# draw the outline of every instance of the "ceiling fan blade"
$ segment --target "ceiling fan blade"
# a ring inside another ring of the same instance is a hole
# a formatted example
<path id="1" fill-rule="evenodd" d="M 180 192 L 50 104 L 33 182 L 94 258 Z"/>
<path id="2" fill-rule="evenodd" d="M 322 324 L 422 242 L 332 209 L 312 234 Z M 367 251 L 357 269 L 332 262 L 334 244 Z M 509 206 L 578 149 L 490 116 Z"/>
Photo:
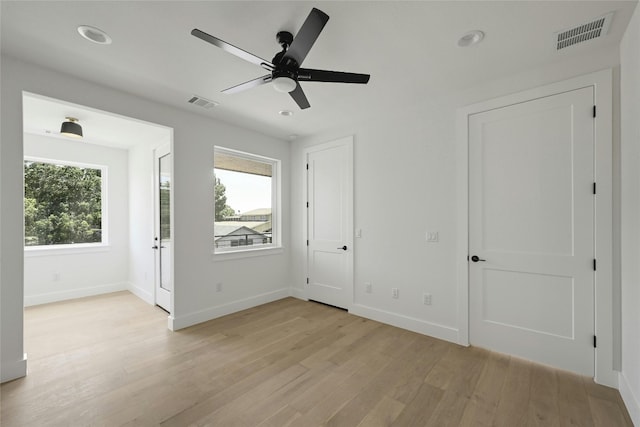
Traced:
<path id="1" fill-rule="evenodd" d="M 249 89 L 271 82 L 273 76 L 269 74 L 240 84 L 226 89 L 222 91 L 222 93 L 231 94 L 243 91 Z"/>
<path id="2" fill-rule="evenodd" d="M 192 35 L 218 47 L 231 54 L 262 67 L 270 71 L 276 67 L 272 63 L 237 47 L 222 40 L 210 35 L 198 29 L 193 29 L 191 32 Z"/>
<path id="3" fill-rule="evenodd" d="M 285 64 L 287 59 L 292 59 L 300 66 L 318 37 L 325 25 L 329 19 L 328 15 L 318 9 L 313 8 L 281 60 Z"/>
<path id="4" fill-rule="evenodd" d="M 290 95 L 301 109 L 306 109 L 310 107 L 310 105 L 299 83 L 297 83 L 296 87 L 293 91 L 289 93 Z"/>
<path id="5" fill-rule="evenodd" d="M 370 75 L 366 74 L 332 71 L 300 68 L 298 71 L 298 80 L 302 81 L 321 82 L 346 83 L 365 84 L 369 82 Z"/>

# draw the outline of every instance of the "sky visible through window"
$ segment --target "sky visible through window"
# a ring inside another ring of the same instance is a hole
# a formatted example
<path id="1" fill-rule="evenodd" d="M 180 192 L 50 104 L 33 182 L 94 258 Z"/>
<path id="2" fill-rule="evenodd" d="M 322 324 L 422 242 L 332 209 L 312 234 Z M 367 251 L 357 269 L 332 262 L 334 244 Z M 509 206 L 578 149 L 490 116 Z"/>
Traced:
<path id="1" fill-rule="evenodd" d="M 227 205 L 234 209 L 237 212 L 243 213 L 255 209 L 271 207 L 271 177 L 262 176 L 219 169 L 215 169 L 215 174 L 226 188 Z"/>

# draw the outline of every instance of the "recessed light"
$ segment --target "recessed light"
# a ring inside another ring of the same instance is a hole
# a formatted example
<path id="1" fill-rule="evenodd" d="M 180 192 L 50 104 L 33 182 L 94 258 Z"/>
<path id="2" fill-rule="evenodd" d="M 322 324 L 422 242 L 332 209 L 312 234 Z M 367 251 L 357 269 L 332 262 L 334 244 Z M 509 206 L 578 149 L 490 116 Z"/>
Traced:
<path id="1" fill-rule="evenodd" d="M 291 134 L 287 137 L 291 140 L 295 140 L 298 136 L 297 134 Z"/>
<path id="2" fill-rule="evenodd" d="M 107 45 L 112 43 L 111 37 L 103 31 L 95 27 L 82 25 L 77 28 L 79 34 L 84 38 L 92 42 L 99 44 Z"/>
<path id="3" fill-rule="evenodd" d="M 457 43 L 459 47 L 467 47 L 478 43 L 483 40 L 484 36 L 483 32 L 479 30 L 475 30 L 466 33 L 459 39 Z"/>
<path id="4" fill-rule="evenodd" d="M 293 112 L 288 110 L 283 110 L 279 111 L 279 114 L 283 116 L 292 116 L 293 114 Z"/>

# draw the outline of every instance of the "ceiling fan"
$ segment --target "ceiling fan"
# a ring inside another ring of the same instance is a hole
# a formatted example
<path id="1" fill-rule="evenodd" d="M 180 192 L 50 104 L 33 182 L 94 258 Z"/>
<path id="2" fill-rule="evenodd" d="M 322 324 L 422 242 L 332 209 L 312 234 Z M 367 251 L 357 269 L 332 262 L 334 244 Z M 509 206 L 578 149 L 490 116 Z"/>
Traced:
<path id="1" fill-rule="evenodd" d="M 369 81 L 370 75 L 353 73 L 301 68 L 302 63 L 330 17 L 318 9 L 313 8 L 295 37 L 290 32 L 282 31 L 277 33 L 276 38 L 282 49 L 270 62 L 204 32 L 198 29 L 192 29 L 191 34 L 236 56 L 261 67 L 271 73 L 229 88 L 221 92 L 231 94 L 272 82 L 276 91 L 288 93 L 302 110 L 311 107 L 299 83 L 300 81 L 342 83 L 352 83 L 365 84 Z"/>

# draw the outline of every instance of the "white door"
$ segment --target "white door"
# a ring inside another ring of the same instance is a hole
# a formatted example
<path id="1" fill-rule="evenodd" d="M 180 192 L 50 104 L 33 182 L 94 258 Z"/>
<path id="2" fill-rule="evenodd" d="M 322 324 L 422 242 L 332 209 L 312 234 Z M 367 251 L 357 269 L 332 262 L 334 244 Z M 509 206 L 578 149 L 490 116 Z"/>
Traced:
<path id="1" fill-rule="evenodd" d="M 313 147 L 307 150 L 307 220 L 308 252 L 307 295 L 309 299 L 339 307 L 348 309 L 353 301 L 353 194 L 353 178 L 352 174 L 353 154 L 352 138 L 348 137 L 334 142 Z"/>
<path id="2" fill-rule="evenodd" d="M 173 289 L 171 269 L 171 256 L 172 244 L 171 235 L 172 231 L 171 220 L 172 163 L 169 143 L 155 150 L 155 179 L 154 183 L 155 205 L 155 234 L 153 248 L 155 252 L 155 303 L 170 313 L 170 303 L 171 293 Z"/>
<path id="3" fill-rule="evenodd" d="M 594 376 L 594 180 L 594 150 L 593 87 L 580 89 L 484 112 L 469 117 L 469 244 L 470 340 L 472 344 L 589 376 Z"/>

